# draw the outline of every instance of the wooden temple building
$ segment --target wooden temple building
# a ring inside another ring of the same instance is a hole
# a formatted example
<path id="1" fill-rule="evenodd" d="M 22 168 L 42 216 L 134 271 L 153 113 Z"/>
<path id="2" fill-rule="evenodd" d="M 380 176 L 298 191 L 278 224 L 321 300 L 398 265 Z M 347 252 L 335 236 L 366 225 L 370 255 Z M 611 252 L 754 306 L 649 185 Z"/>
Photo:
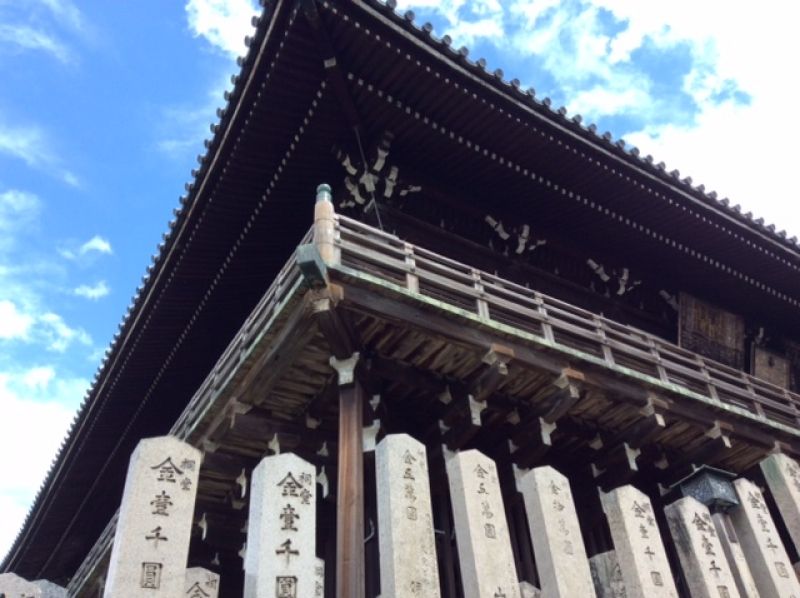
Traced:
<path id="1" fill-rule="evenodd" d="M 548 586 L 544 569 L 559 559 L 538 549 L 543 521 L 534 522 L 534 473 L 554 470 L 567 479 L 576 518 L 562 527 L 583 562 L 616 549 L 624 576 L 632 571 L 616 534 L 622 523 L 609 498 L 622 487 L 643 493 L 651 536 L 661 536 L 666 567 L 649 581 L 676 590 L 647 596 L 697 596 L 683 540 L 676 542 L 668 506 L 705 484 L 707 513 L 723 516 L 730 545 L 742 547 L 761 596 L 796 596 L 792 591 L 768 589 L 749 551 L 759 549 L 739 525 L 753 507 L 769 523 L 779 577 L 798 560 L 795 532 L 800 520 L 764 464 L 778 458 L 791 469 L 800 449 L 800 249 L 794 239 L 656 162 L 505 77 L 396 8 L 391 0 L 273 0 L 264 8 L 198 166 L 28 517 L 0 570 L 56 583 L 78 598 L 104 595 L 129 460 L 142 439 L 172 435 L 200 452 L 187 563 L 220 574 L 219 597 L 242 596 L 254 550 L 255 471 L 265 457 L 290 454 L 312 465 L 315 557 L 324 571 L 313 594 L 284 585 L 257 596 L 512 598 Z M 412 437 L 426 454 L 434 551 L 419 547 L 438 576 L 438 591 L 428 590 L 433 576 L 393 593 L 385 571 L 388 522 L 380 502 L 393 491 L 377 449 L 385 439 Z M 504 519 L 511 573 L 523 587 L 485 593 L 464 558 L 472 506 L 453 490 L 474 456 L 478 475 L 490 462 L 496 503 L 481 503 L 484 516 Z M 739 589 L 719 584 L 717 596 L 748 596 L 727 550 L 712 562 L 712 573 L 727 559 Z M 547 589 L 542 596 L 593 596 Z M 645 593 L 625 576 L 629 597 Z M 144 589 L 130 596 L 161 596 L 156 590 Z M 754 488 L 742 502 L 738 484 Z"/>

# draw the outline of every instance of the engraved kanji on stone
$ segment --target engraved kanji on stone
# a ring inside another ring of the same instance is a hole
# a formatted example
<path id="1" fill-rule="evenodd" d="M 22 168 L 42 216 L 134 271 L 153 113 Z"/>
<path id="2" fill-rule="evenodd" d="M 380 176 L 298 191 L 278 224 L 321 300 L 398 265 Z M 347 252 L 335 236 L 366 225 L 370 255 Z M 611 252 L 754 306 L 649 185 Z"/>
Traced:
<path id="1" fill-rule="evenodd" d="M 163 489 L 160 494 L 156 495 L 154 499 L 150 503 L 153 507 L 152 515 L 168 516 L 167 508 L 173 505 L 171 498 Z"/>
<path id="2" fill-rule="evenodd" d="M 411 480 L 415 480 L 415 478 L 410 467 L 406 467 L 404 471 L 403 478 L 406 479 Z"/>
<path id="3" fill-rule="evenodd" d="M 406 509 L 406 513 L 407 519 L 414 521 L 417 520 L 417 511 L 416 507 L 412 506 L 407 506 Z"/>
<path id="4" fill-rule="evenodd" d="M 297 531 L 295 525 L 295 521 L 300 518 L 300 516 L 292 505 L 287 503 L 280 515 L 281 520 L 283 521 L 282 530 L 289 531 Z"/>
<path id="5" fill-rule="evenodd" d="M 407 465 L 411 465 L 416 462 L 417 459 L 415 458 L 409 450 L 406 450 L 404 454 L 403 455 L 403 462 Z"/>
<path id="6" fill-rule="evenodd" d="M 182 468 L 187 471 L 194 471 L 195 467 L 196 464 L 194 460 L 190 459 L 185 459 L 181 461 L 181 468 Z"/>
<path id="7" fill-rule="evenodd" d="M 304 488 L 300 491 L 299 497 L 300 495 L 301 503 L 305 505 L 306 505 L 310 504 L 310 500 L 312 496 L 311 492 L 308 489 Z"/>
<path id="8" fill-rule="evenodd" d="M 482 501 L 481 506 L 481 511 L 482 515 L 488 519 L 489 519 L 495 516 L 494 515 L 491 510 L 490 505 L 488 501 Z"/>
<path id="9" fill-rule="evenodd" d="M 716 537 L 716 532 L 710 518 L 710 515 L 706 514 L 695 513 L 693 517 L 691 522 L 697 530 L 707 534 L 712 537 Z"/>
<path id="10" fill-rule="evenodd" d="M 149 541 L 153 541 L 156 548 L 157 548 L 159 542 L 162 541 L 166 542 L 169 539 L 161 533 L 163 531 L 161 526 L 157 526 L 157 527 L 150 531 L 144 538 Z"/>
<path id="11" fill-rule="evenodd" d="M 157 481 L 163 481 L 172 483 L 176 483 L 176 476 L 183 475 L 183 470 L 180 469 L 172 462 L 171 457 L 167 457 L 164 461 L 150 468 L 154 470 L 158 470 L 158 474 Z"/>
<path id="12" fill-rule="evenodd" d="M 483 479 L 485 479 L 489 472 L 479 464 L 478 464 L 474 470 L 474 471 L 478 478 Z"/>
<path id="13" fill-rule="evenodd" d="M 486 537 L 492 539 L 496 539 L 496 529 L 494 525 L 490 523 L 486 523 L 484 526 L 485 533 Z"/>
<path id="14" fill-rule="evenodd" d="M 715 560 L 711 560 L 711 563 L 709 567 L 709 571 L 713 573 L 714 575 L 718 577 L 722 569 L 717 565 Z"/>
<path id="15" fill-rule="evenodd" d="M 296 497 L 300 496 L 300 492 L 303 488 L 302 484 L 290 473 L 288 473 L 281 481 L 277 483 L 277 486 L 282 488 L 282 495 Z"/>
<path id="16" fill-rule="evenodd" d="M 143 562 L 141 574 L 140 587 L 144 589 L 160 589 L 161 575 L 163 566 L 161 563 L 149 562 Z"/>
<path id="17" fill-rule="evenodd" d="M 750 491 L 747 496 L 747 500 L 754 509 L 760 510 L 765 513 L 767 512 L 767 508 L 765 503 L 761 497 L 756 495 L 754 492 Z"/>
<path id="18" fill-rule="evenodd" d="M 288 565 L 292 556 L 298 556 L 300 552 L 296 549 L 292 548 L 292 539 L 288 539 L 283 543 L 281 544 L 279 548 L 275 551 L 277 555 L 285 555 L 287 565 Z"/>
<path id="19" fill-rule="evenodd" d="M 276 579 L 276 598 L 297 598 L 297 577 L 293 576 L 278 576 Z"/>
<path id="20" fill-rule="evenodd" d="M 635 517 L 647 519 L 650 511 L 650 505 L 648 504 L 641 505 L 636 501 L 634 501 L 632 507 Z"/>
<path id="21" fill-rule="evenodd" d="M 661 573 L 657 571 L 651 571 L 651 578 L 655 586 L 663 586 L 663 579 Z"/>
<path id="22" fill-rule="evenodd" d="M 707 556 L 716 556 L 713 549 L 713 545 L 707 536 L 703 535 L 701 539 L 702 546 Z"/>
<path id="23" fill-rule="evenodd" d="M 413 485 L 409 483 L 404 485 L 404 495 L 406 499 L 412 501 L 416 501 L 417 499 Z"/>
<path id="24" fill-rule="evenodd" d="M 789 574 L 788 569 L 783 562 L 775 562 L 775 567 L 777 572 L 779 576 L 785 578 L 789 578 Z"/>
<path id="25" fill-rule="evenodd" d="M 187 477 L 181 480 L 180 485 L 183 491 L 188 491 L 191 489 L 192 485 L 192 480 Z"/>
<path id="26" fill-rule="evenodd" d="M 486 490 L 484 482 L 480 482 L 479 485 L 477 492 L 479 494 L 488 494 L 488 491 Z"/>
<path id="27" fill-rule="evenodd" d="M 199 582 L 195 582 L 189 589 L 186 593 L 190 598 L 206 598 L 212 595 L 203 590 Z"/>

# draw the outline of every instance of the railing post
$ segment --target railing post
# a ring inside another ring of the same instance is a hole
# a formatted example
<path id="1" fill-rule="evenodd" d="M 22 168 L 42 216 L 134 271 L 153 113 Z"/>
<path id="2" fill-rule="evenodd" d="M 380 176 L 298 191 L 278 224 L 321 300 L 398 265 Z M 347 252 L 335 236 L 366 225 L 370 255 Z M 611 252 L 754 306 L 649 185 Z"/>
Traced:
<path id="1" fill-rule="evenodd" d="M 317 187 L 316 200 L 314 213 L 313 241 L 325 265 L 335 265 L 339 263 L 340 259 L 339 251 L 335 244 L 336 236 L 336 216 L 332 198 L 331 187 L 323 183 Z"/>

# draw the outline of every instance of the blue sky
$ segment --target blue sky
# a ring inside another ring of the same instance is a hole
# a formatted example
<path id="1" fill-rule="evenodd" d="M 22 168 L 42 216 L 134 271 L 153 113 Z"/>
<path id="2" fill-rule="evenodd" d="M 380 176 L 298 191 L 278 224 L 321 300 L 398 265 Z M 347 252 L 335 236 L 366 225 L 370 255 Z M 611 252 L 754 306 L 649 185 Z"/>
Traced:
<path id="1" fill-rule="evenodd" d="M 0 309 L 0 555 L 8 548 L 165 229 L 219 107 L 256 8 L 250 0 L 130 1 L 0 0 Z M 796 218 L 797 186 L 794 174 L 800 128 L 793 114 L 799 90 L 793 59 L 800 55 L 800 46 L 793 28 L 800 16 L 796 3 L 764 1 L 757 10 L 745 3 L 673 0 L 667 12 L 640 0 L 400 0 L 398 10 L 414 9 L 420 21 L 432 21 L 437 34 L 451 33 L 455 46 L 468 45 L 472 59 L 485 56 L 490 69 L 500 68 L 546 97 L 608 130 L 700 183 L 796 235 L 800 230 Z"/>

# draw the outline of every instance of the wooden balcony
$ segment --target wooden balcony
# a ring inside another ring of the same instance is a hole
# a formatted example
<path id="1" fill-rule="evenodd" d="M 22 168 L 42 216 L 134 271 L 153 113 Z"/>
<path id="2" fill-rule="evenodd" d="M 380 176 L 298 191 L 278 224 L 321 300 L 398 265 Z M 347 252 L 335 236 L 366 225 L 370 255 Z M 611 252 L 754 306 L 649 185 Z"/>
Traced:
<path id="1" fill-rule="evenodd" d="M 337 415 L 335 374 L 328 360 L 360 351 L 369 392 L 382 398 L 367 411 L 375 433 L 409 431 L 432 447 L 446 445 L 453 450 L 476 445 L 499 460 L 522 467 L 551 462 L 567 472 L 590 468 L 597 486 L 610 486 L 643 477 L 650 483 L 666 485 L 690 465 L 707 464 L 738 472 L 745 471 L 774 449 L 800 455 L 799 396 L 643 332 L 431 252 L 352 219 L 336 216 L 334 227 L 335 260 L 322 262 L 309 232 L 218 361 L 169 432 L 205 450 L 196 512 L 197 528 L 192 553 L 229 561 L 231 571 L 244 539 L 247 475 L 264 454 L 289 449 L 316 464 L 329 480 L 335 480 Z M 113 539 L 113 518 L 69 585 L 71 595 L 88 596 L 103 573 Z M 326 491 L 329 500 L 335 498 L 333 484 Z"/>

